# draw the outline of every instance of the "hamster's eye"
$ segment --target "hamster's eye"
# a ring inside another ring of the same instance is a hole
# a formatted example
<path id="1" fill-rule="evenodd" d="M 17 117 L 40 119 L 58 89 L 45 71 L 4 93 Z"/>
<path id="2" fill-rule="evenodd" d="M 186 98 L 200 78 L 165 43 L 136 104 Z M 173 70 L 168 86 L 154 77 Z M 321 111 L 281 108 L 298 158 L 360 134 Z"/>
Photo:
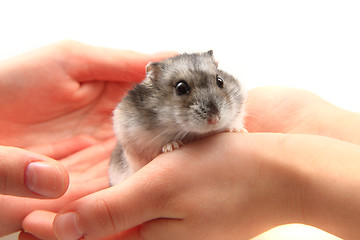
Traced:
<path id="1" fill-rule="evenodd" d="M 176 85 L 175 87 L 176 91 L 177 94 L 180 95 L 189 94 L 190 92 L 190 88 L 186 82 L 184 81 L 179 81 Z"/>
<path id="2" fill-rule="evenodd" d="M 218 75 L 216 75 L 216 82 L 219 87 L 222 88 L 224 87 L 224 82 L 222 78 Z"/>

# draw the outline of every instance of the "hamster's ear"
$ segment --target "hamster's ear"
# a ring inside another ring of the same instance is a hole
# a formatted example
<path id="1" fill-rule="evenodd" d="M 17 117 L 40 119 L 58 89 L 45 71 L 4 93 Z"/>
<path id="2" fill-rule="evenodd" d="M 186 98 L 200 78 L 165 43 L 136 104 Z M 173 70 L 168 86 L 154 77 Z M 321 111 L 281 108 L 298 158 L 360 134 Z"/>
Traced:
<path id="1" fill-rule="evenodd" d="M 210 50 L 206 52 L 210 57 L 213 57 L 213 50 Z"/>
<path id="2" fill-rule="evenodd" d="M 149 62 L 146 67 L 146 74 L 148 78 L 152 81 L 156 81 L 158 74 L 160 70 L 159 67 L 160 69 L 160 63 L 156 62 Z"/>
<path id="3" fill-rule="evenodd" d="M 218 62 L 219 61 L 215 60 L 213 52 L 213 50 L 210 50 L 205 53 L 205 54 L 210 57 L 216 66 L 217 68 L 218 66 Z"/>

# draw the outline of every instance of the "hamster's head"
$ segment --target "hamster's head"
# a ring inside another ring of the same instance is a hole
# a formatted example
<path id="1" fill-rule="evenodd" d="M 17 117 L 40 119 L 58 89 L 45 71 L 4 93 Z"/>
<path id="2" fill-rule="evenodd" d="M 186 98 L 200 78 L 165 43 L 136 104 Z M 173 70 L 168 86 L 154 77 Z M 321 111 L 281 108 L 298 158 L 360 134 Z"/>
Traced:
<path id="1" fill-rule="evenodd" d="M 158 106 L 154 106 L 154 110 L 159 117 L 160 125 L 176 129 L 183 132 L 184 135 L 188 133 L 203 134 L 214 131 L 218 131 L 228 127 L 241 112 L 243 108 L 244 97 L 244 93 L 238 81 L 234 77 L 227 73 L 218 69 L 217 63 L 214 59 L 212 50 L 204 53 L 186 54 L 182 54 L 159 62 L 149 63 L 146 69 L 147 77 L 143 84 L 151 84 L 157 94 Z"/>

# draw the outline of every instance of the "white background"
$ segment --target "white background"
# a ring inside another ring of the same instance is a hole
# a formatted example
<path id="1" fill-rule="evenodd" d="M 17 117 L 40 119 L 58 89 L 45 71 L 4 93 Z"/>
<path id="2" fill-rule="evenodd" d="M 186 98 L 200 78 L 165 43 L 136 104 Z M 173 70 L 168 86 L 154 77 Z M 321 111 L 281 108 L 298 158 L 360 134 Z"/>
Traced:
<path id="1" fill-rule="evenodd" d="M 48 0 L 16 1 L 0 1 L 0 60 L 10 57 L 35 48 L 65 39 L 72 39 L 91 44 L 113 48 L 128 49 L 150 53 L 167 50 L 186 52 L 213 50 L 222 68 L 237 76 L 249 88 L 265 85 L 279 85 L 303 88 L 313 91 L 333 103 L 350 110 L 360 112 L 360 96 L 359 91 L 360 69 L 360 1 L 335 0 L 310 0 L 294 1 L 290 0 L 206 1 L 187 0 L 175 1 L 136 1 L 113 1 L 52 1 Z"/>

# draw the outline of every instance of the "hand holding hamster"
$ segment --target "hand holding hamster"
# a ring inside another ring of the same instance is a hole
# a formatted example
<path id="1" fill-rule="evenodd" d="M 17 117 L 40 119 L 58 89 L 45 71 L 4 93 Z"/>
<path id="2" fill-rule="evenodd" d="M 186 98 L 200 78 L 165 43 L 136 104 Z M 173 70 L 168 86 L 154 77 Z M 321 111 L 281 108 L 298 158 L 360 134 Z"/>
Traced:
<path id="1" fill-rule="evenodd" d="M 109 171 L 110 184 L 115 185 L 128 177 L 163 152 L 167 152 L 203 137 L 226 131 L 245 131 L 242 125 L 244 112 L 243 107 L 245 98 L 245 94 L 238 80 L 229 74 L 218 69 L 218 64 L 214 59 L 212 50 L 204 53 L 183 54 L 157 62 L 149 63 L 146 68 L 147 77 L 141 83 L 136 85 L 118 105 L 114 111 L 114 129 L 118 140 L 117 145 L 112 153 Z"/>

